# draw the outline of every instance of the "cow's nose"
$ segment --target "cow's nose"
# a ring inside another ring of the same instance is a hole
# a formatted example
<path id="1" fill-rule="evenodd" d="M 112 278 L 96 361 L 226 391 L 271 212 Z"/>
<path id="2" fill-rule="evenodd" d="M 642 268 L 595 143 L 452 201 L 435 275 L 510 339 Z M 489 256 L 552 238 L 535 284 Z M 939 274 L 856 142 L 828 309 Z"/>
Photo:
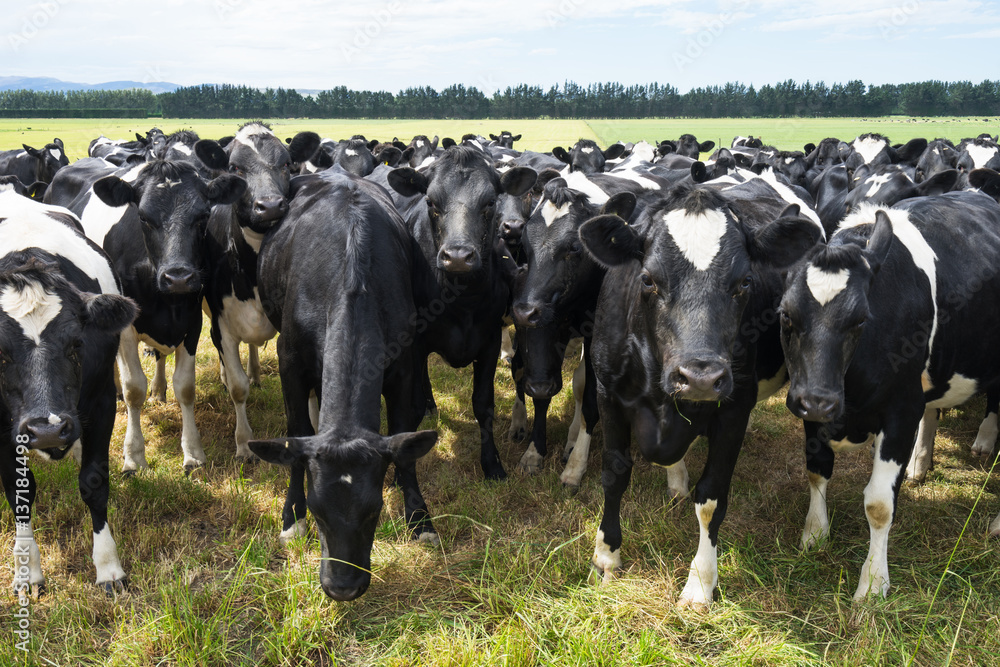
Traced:
<path id="1" fill-rule="evenodd" d="M 829 423 L 835 419 L 839 411 L 840 403 L 839 398 L 832 396 L 813 395 L 807 396 L 798 396 L 793 392 L 789 392 L 786 403 L 790 411 L 796 416 L 806 421 Z"/>
<path id="2" fill-rule="evenodd" d="M 200 286 L 196 272 L 191 267 L 181 266 L 168 267 L 161 273 L 160 282 L 161 291 L 172 294 L 187 294 L 198 290 Z"/>
<path id="3" fill-rule="evenodd" d="M 502 221 L 500 225 L 500 234 L 502 238 L 508 241 L 516 241 L 521 239 L 524 225 L 524 220 L 511 219 Z"/>
<path id="4" fill-rule="evenodd" d="M 514 305 L 512 311 L 515 322 L 518 326 L 529 327 L 538 327 L 542 322 L 542 309 L 540 305 L 536 303 L 528 303 L 522 302 Z"/>
<path id="5" fill-rule="evenodd" d="M 278 196 L 268 196 L 256 199 L 253 204 L 253 214 L 259 221 L 264 222 L 278 219 L 282 217 L 287 213 L 288 205 L 284 197 Z"/>
<path id="6" fill-rule="evenodd" d="M 464 273 L 473 271 L 479 268 L 480 263 L 478 254 L 475 248 L 470 245 L 462 245 L 454 244 L 442 248 L 439 253 L 439 266 L 446 271 L 456 273 Z"/>
<path id="7" fill-rule="evenodd" d="M 561 381 L 553 379 L 538 381 L 529 380 L 525 381 L 525 392 L 533 398 L 544 399 L 553 397 L 561 390 Z"/>
<path id="8" fill-rule="evenodd" d="M 718 361 L 694 361 L 680 365 L 671 375 L 671 382 L 676 395 L 687 400 L 706 401 L 715 401 L 726 395 L 731 391 L 732 385 L 731 375 L 727 365 Z"/>
<path id="9" fill-rule="evenodd" d="M 55 447 L 64 447 L 76 439 L 75 429 L 72 419 L 67 415 L 51 415 L 47 418 L 32 418 L 21 423 L 20 434 L 28 436 L 30 448 L 44 449 Z"/>

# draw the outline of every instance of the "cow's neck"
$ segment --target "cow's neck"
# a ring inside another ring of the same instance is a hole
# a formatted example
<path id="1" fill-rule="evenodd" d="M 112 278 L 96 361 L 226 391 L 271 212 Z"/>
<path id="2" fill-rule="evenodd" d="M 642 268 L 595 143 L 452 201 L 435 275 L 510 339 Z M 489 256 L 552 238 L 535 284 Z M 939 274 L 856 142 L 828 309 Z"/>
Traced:
<path id="1" fill-rule="evenodd" d="M 248 226 L 241 225 L 234 206 L 230 206 L 229 216 L 230 220 L 230 228 L 231 246 L 234 251 L 229 253 L 231 267 L 234 273 L 245 275 L 250 282 L 251 286 L 257 286 L 257 260 L 264 234 L 254 231 Z"/>

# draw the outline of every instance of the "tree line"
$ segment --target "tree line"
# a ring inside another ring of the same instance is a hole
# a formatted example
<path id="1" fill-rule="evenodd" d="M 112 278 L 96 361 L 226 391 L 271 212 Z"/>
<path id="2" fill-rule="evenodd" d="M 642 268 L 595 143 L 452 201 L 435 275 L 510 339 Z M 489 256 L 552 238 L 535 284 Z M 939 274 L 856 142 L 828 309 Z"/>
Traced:
<path id="1" fill-rule="evenodd" d="M 569 81 L 546 88 L 524 84 L 508 87 L 488 96 L 477 88 L 456 84 L 439 91 L 431 87 L 411 87 L 398 92 L 355 90 L 342 86 L 312 94 L 301 94 L 290 88 L 263 89 L 226 84 L 185 87 L 159 95 L 143 89 L 95 91 L 0 91 L 0 115 L 36 115 L 49 110 L 62 112 L 108 110 L 176 118 L 291 117 L 328 118 L 462 119 L 483 118 L 604 118 L 615 119 L 661 117 L 815 117 L 908 115 L 913 116 L 1000 116 L 1000 81 L 987 80 L 977 84 L 968 81 L 946 82 L 937 80 L 900 84 L 868 85 L 859 80 L 832 84 L 788 81 L 756 87 L 738 82 L 695 88 L 684 94 L 671 84 L 625 85 L 616 82 L 596 83 L 585 86 Z"/>

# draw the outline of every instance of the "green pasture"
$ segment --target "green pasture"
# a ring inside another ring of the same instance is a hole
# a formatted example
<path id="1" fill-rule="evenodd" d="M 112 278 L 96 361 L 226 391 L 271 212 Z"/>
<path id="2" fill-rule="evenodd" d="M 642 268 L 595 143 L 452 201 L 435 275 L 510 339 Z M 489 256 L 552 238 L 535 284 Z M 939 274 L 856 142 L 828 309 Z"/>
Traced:
<path id="1" fill-rule="evenodd" d="M 130 584 L 129 591 L 110 598 L 93 586 L 90 522 L 77 490 L 74 462 L 31 462 L 40 486 L 34 521 L 49 592 L 31 604 L 29 652 L 15 648 L 17 597 L 0 594 L 0 665 L 255 665 L 541 666 L 778 665 L 1000 665 L 1000 576 L 997 541 L 986 537 L 987 525 L 1000 509 L 1000 480 L 968 453 L 983 414 L 982 398 L 944 415 L 938 434 L 935 467 L 923 485 L 903 487 L 889 546 L 890 593 L 887 599 L 851 602 L 870 537 L 862 500 L 872 463 L 867 449 L 839 456 L 828 494 L 832 531 L 829 542 L 805 554 L 798 546 L 808 501 L 801 423 L 791 417 L 781 394 L 756 407 L 735 472 L 728 515 L 720 530 L 719 587 L 710 613 L 675 607 L 699 539 L 692 503 L 670 499 L 664 471 L 637 459 L 630 489 L 623 500 L 623 571 L 609 584 L 592 584 L 589 563 L 602 510 L 600 426 L 580 491 L 561 487 L 559 457 L 573 411 L 570 376 L 576 360 L 566 362 L 564 390 L 551 404 L 548 433 L 551 453 L 540 474 L 525 478 L 515 468 L 526 445 L 507 438 L 514 393 L 508 366 L 498 367 L 496 438 L 509 480 L 486 484 L 479 467 L 479 431 L 470 406 L 472 369 L 454 369 L 432 357 L 431 375 L 440 415 L 422 426 L 439 430 L 439 443 L 418 465 L 422 489 L 442 540 L 439 548 L 411 542 L 402 519 L 402 494 L 387 483 L 373 554 L 373 584 L 361 599 L 345 604 L 325 598 L 318 583 L 319 547 L 314 531 L 285 548 L 277 540 L 287 472 L 265 463 L 242 466 L 233 463 L 235 418 L 205 326 L 199 348 L 196 418 L 210 463 L 186 477 L 181 466 L 179 410 L 169 390 L 167 403 L 146 402 L 143 420 L 150 468 L 129 480 L 120 474 L 125 411 L 121 402 L 112 443 L 110 522 Z M 753 134 L 786 149 L 831 135 L 848 138 L 873 129 L 901 142 L 914 135 L 960 137 L 996 131 L 998 123 L 840 120 L 836 121 L 605 121 L 273 121 L 280 135 L 308 128 L 334 138 L 360 133 L 376 138 L 511 131 L 525 134 L 519 148 L 547 149 L 586 136 L 602 141 L 670 138 L 688 130 L 703 140 Z M 0 148 L 63 137 L 73 158 L 82 156 L 91 137 L 124 137 L 153 125 L 152 121 L 0 121 Z M 251 388 L 248 417 L 259 438 L 283 434 L 284 416 L 273 342 L 262 350 L 262 386 Z M 188 126 L 207 138 L 232 133 L 241 121 L 166 121 L 156 122 L 166 132 Z M 0 509 L 0 554 L 9 559 L 14 543 L 13 513 Z M 693 484 L 706 460 L 706 443 L 699 440 L 686 458 Z M 11 591 L 11 567 L 0 569 L 0 586 Z"/>

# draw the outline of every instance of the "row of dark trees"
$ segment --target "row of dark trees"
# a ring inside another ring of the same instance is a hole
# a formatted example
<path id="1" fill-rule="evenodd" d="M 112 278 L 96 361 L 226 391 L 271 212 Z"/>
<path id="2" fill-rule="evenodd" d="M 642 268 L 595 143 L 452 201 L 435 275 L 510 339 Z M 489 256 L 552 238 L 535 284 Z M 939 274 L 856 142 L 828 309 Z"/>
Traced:
<path id="1" fill-rule="evenodd" d="M 456 84 L 437 92 L 433 87 L 410 87 L 395 94 L 385 91 L 355 91 L 343 86 L 304 96 L 293 89 L 266 89 L 229 85 L 205 85 L 182 88 L 157 95 L 145 90 L 42 92 L 26 90 L 0 91 L 0 115 L 49 110 L 119 109 L 177 118 L 291 117 L 334 118 L 588 118 L 858 116 L 912 115 L 925 116 L 1000 116 L 1000 80 L 979 83 L 930 81 L 902 84 L 866 85 L 859 80 L 833 84 L 787 81 L 758 88 L 740 83 L 695 88 L 683 94 L 670 84 L 631 85 L 609 82 L 582 86 L 571 81 L 548 88 L 523 84 L 498 91 L 489 97 L 476 88 Z"/>

